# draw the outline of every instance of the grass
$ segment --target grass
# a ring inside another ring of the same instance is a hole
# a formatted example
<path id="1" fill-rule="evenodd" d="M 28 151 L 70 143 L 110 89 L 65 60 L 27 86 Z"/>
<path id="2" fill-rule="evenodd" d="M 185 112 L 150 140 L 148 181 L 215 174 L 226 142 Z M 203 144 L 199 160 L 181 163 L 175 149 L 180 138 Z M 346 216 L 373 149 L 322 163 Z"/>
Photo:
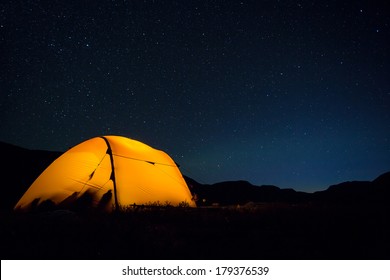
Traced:
<path id="1" fill-rule="evenodd" d="M 75 212 L 66 210 L 48 211 L 25 214 L 2 211 L 0 223 L 1 233 L 0 250 L 2 259 L 390 259 L 390 245 L 388 238 L 390 230 L 389 208 L 384 205 L 353 205 L 301 204 L 295 205 L 279 203 L 265 203 L 242 207 L 220 207 L 198 208 L 161 206 L 155 207 L 137 207 L 125 209 L 117 213 Z"/>

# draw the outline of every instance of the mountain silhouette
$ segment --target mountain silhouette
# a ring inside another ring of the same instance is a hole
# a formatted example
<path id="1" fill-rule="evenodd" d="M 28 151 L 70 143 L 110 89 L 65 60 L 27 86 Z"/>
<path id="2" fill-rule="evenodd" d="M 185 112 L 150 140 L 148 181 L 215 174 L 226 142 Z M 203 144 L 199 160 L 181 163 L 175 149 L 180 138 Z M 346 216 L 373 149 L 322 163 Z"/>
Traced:
<path id="1" fill-rule="evenodd" d="M 345 182 L 335 185 L 330 186 L 327 190 L 315 192 L 313 195 L 314 199 L 327 202 L 348 203 L 363 203 L 367 202 L 376 203 L 387 203 L 390 198 L 390 172 L 386 172 L 378 177 L 372 181 L 351 181 Z"/>
<path id="2" fill-rule="evenodd" d="M 390 199 L 390 171 L 381 175 L 372 181 L 350 181 L 331 186 L 327 189 L 323 191 L 318 191 L 313 193 L 299 192 L 292 189 L 282 189 L 276 186 L 269 185 L 255 186 L 246 181 L 231 181 L 216 183 L 211 185 L 205 184 L 201 184 L 190 178 L 184 177 L 192 192 L 195 193 L 198 201 L 197 204 L 206 206 L 215 205 L 233 205 L 237 204 L 241 205 L 252 202 L 257 203 L 271 202 L 280 203 L 339 203 L 343 204 L 360 203 L 387 203 Z"/>
<path id="3" fill-rule="evenodd" d="M 211 184 L 202 184 L 191 178 L 186 176 L 184 178 L 192 193 L 196 197 L 198 206 L 225 205 L 244 205 L 250 203 L 317 203 L 388 203 L 390 196 L 390 171 L 379 176 L 374 181 L 352 181 L 330 186 L 327 190 L 310 193 L 296 191 L 293 189 L 282 189 L 276 186 L 270 185 L 265 185 L 257 186 L 243 180 L 235 181 L 228 181 Z M 5 210 L 13 209 L 14 206 L 24 193 L 43 170 L 63 153 L 57 151 L 31 150 L 0 141 L 0 150 L 5 159 L 5 164 L 1 169 L 1 173 L 3 180 L 3 193 L 0 197 L 0 209 Z"/>
<path id="4" fill-rule="evenodd" d="M 0 151 L 4 160 L 1 170 L 1 175 L 3 187 L 2 190 L 2 194 L 0 197 L 0 209 L 7 210 L 12 209 L 24 193 L 45 168 L 51 164 L 54 160 L 62 154 L 61 152 L 56 152 L 41 150 L 31 150 L 0 141 Z"/>
<path id="5" fill-rule="evenodd" d="M 210 185 L 204 185 L 199 183 L 192 179 L 185 176 L 185 179 L 190 189 L 198 198 L 197 204 L 200 205 L 234 205 L 238 204 L 241 205 L 252 202 L 292 202 L 294 203 L 306 201 L 310 195 L 310 194 L 303 192 L 298 192 L 292 189 L 282 189 L 276 186 L 268 185 L 256 186 L 246 181 L 231 181 L 221 182 Z"/>
<path id="6" fill-rule="evenodd" d="M 386 172 L 378 177 L 373 181 L 372 182 L 373 185 L 377 190 L 387 194 L 388 196 L 390 193 L 390 172 Z"/>

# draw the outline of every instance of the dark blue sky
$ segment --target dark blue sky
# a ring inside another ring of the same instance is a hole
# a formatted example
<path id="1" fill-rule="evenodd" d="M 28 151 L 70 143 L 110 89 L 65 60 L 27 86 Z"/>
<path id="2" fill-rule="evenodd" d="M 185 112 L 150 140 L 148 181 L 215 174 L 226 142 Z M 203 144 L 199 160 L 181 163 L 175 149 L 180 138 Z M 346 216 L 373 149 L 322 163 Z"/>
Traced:
<path id="1" fill-rule="evenodd" d="M 390 8 L 385 1 L 115 1 L 12 1 L 0 2 L 0 79 L 1 93 L 0 116 L 0 140 L 33 149 L 58 150 L 62 151 L 94 136 L 112 134 L 127 136 L 167 152 L 180 165 L 183 173 L 203 183 L 243 179 L 255 184 L 273 184 L 283 188 L 311 191 L 324 189 L 330 185 L 348 180 L 371 180 L 390 169 L 390 66 L 389 62 Z"/>

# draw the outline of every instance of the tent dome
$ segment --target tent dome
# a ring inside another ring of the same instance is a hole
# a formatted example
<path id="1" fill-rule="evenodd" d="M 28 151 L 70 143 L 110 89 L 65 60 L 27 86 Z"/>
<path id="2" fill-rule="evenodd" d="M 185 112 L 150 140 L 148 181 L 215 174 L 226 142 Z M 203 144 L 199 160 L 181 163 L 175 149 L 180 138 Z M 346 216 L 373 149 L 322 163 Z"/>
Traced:
<path id="1" fill-rule="evenodd" d="M 66 204 L 87 195 L 91 198 L 90 202 L 95 206 L 103 205 L 109 211 L 116 207 L 120 208 L 135 205 L 141 205 L 157 203 L 161 205 L 166 204 L 176 206 L 185 203 L 192 207 L 196 206 L 190 192 L 175 162 L 164 152 L 153 148 L 141 142 L 124 137 L 112 135 L 92 138 L 75 146 L 64 153 L 42 172 L 29 188 L 16 205 L 14 209 L 27 210 L 34 205 L 49 201 L 57 205 Z"/>

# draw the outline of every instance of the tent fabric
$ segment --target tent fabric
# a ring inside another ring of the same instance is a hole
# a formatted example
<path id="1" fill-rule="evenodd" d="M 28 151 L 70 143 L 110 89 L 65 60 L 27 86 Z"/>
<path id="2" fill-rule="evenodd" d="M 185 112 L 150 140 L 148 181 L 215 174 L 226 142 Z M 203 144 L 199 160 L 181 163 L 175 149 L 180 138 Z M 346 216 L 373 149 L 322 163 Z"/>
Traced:
<path id="1" fill-rule="evenodd" d="M 192 207 L 196 206 L 189 190 L 175 162 L 164 152 L 153 148 L 141 142 L 124 137 L 111 135 L 93 138 L 79 144 L 67 151 L 51 164 L 33 183 L 16 205 L 15 209 L 28 209 L 33 204 L 39 204 L 45 201 L 50 201 L 57 205 L 63 204 L 81 197 L 88 192 L 93 198 L 93 203 L 96 207 L 105 200 L 111 211 L 115 207 L 125 207 L 133 205 L 141 205 L 157 203 L 161 205 L 165 204 L 175 206 L 185 203 Z"/>

